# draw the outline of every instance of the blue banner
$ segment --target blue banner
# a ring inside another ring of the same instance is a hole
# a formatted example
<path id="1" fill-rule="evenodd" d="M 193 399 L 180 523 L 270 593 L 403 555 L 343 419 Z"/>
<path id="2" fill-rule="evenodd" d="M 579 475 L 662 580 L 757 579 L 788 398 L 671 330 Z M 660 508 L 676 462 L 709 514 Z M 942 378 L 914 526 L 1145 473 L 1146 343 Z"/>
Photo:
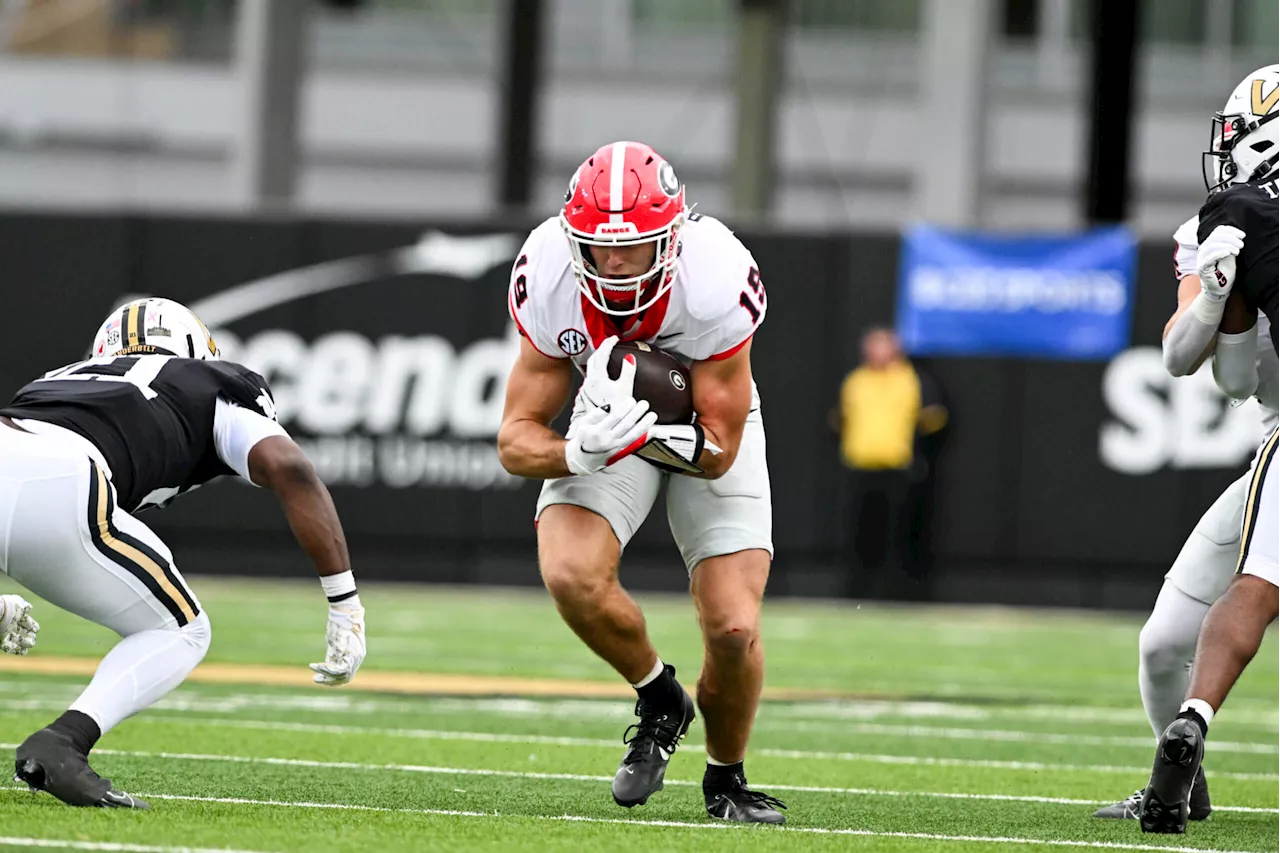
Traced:
<path id="1" fill-rule="evenodd" d="M 907 351 L 920 355 L 1018 356 L 1073 360 L 1108 359 L 1129 345 L 1137 243 L 1123 226 L 1100 228 L 1076 235 L 1050 236 L 996 235 L 950 231 L 918 225 L 904 235 L 897 303 L 897 329 Z"/>

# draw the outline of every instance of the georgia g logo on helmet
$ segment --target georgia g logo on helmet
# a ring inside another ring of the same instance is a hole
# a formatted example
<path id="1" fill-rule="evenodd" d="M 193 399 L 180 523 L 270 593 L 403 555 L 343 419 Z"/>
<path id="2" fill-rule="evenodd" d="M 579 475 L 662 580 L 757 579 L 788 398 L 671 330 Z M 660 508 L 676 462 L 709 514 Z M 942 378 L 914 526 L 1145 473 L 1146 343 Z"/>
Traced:
<path id="1" fill-rule="evenodd" d="M 680 189 L 680 184 L 674 169 L 669 162 L 663 160 L 657 171 L 657 175 L 659 186 L 666 195 L 673 198 L 679 195 Z"/>
<path id="2" fill-rule="evenodd" d="M 564 197 L 564 204 L 569 204 L 573 197 L 578 186 L 579 180 L 579 171 L 574 171 Z"/>

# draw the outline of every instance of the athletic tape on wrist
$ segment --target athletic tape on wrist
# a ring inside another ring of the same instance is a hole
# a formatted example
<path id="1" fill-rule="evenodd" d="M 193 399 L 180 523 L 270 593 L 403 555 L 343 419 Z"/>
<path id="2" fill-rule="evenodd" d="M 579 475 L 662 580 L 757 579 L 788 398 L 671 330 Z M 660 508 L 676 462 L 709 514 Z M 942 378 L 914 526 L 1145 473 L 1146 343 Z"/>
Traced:
<path id="1" fill-rule="evenodd" d="M 1216 326 L 1222 319 L 1225 309 L 1225 297 L 1216 301 L 1203 293 L 1196 296 L 1189 307 L 1192 314 L 1205 325 Z"/>
<path id="2" fill-rule="evenodd" d="M 357 595 L 357 591 L 353 573 L 348 570 L 339 574 L 328 576 L 322 576 L 320 580 L 322 587 L 330 603 L 337 603 L 351 598 Z"/>

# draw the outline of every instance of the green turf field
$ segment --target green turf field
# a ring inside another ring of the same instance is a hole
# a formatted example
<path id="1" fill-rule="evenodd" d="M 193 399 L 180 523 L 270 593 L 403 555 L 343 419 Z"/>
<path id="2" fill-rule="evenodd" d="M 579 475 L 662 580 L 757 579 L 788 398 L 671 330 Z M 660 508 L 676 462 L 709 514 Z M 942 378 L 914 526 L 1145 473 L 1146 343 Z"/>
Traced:
<path id="1" fill-rule="evenodd" d="M 443 673 L 544 679 L 615 684 L 613 673 L 577 643 L 542 592 L 364 585 L 371 653 L 355 685 L 334 689 L 305 685 L 307 663 L 322 656 L 326 608 L 317 585 L 196 579 L 192 582 L 214 623 L 214 643 L 208 659 L 222 683 L 191 680 L 161 704 L 106 735 L 95 754 L 95 769 L 154 804 L 152 812 L 75 810 L 6 782 L 0 789 L 0 849 L 316 851 L 747 851 L 956 851 L 1077 848 L 1277 851 L 1277 645 L 1273 634 L 1213 726 L 1206 765 L 1217 814 L 1180 836 L 1144 836 L 1135 823 L 1099 822 L 1089 816 L 1097 804 L 1117 800 L 1145 782 L 1154 746 L 1135 688 L 1136 642 L 1142 618 L 1065 612 L 768 602 L 764 624 L 770 685 L 846 696 L 763 704 L 747 766 L 752 785 L 779 796 L 790 806 L 785 828 L 729 826 L 706 818 L 700 796 L 702 728 L 697 722 L 671 764 L 666 791 L 631 812 L 614 806 L 608 790 L 633 708 L 628 698 L 585 698 L 567 682 L 557 696 L 420 695 L 421 683 L 394 673 Z M 26 659 L 7 658 L 0 672 L 0 739 L 6 752 L 65 708 L 88 678 L 38 673 L 77 671 L 110 648 L 110 634 L 37 601 L 40 644 Z M 658 649 L 690 685 L 701 657 L 691 606 L 679 596 L 641 599 Z M 383 690 L 360 689 L 361 677 Z"/>

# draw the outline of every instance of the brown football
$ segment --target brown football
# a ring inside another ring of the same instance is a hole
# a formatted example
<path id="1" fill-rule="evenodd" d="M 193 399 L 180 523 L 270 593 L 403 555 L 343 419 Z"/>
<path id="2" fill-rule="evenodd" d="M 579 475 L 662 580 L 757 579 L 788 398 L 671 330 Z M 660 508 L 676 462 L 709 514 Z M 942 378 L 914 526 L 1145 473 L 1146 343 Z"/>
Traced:
<path id="1" fill-rule="evenodd" d="M 658 414 L 657 424 L 689 424 L 693 418 L 693 403 L 690 374 L 687 368 L 672 354 L 642 342 L 618 342 L 610 355 L 608 370 L 610 378 L 617 379 L 624 356 L 634 355 L 636 363 L 633 397 L 648 401 L 652 410 Z"/>

